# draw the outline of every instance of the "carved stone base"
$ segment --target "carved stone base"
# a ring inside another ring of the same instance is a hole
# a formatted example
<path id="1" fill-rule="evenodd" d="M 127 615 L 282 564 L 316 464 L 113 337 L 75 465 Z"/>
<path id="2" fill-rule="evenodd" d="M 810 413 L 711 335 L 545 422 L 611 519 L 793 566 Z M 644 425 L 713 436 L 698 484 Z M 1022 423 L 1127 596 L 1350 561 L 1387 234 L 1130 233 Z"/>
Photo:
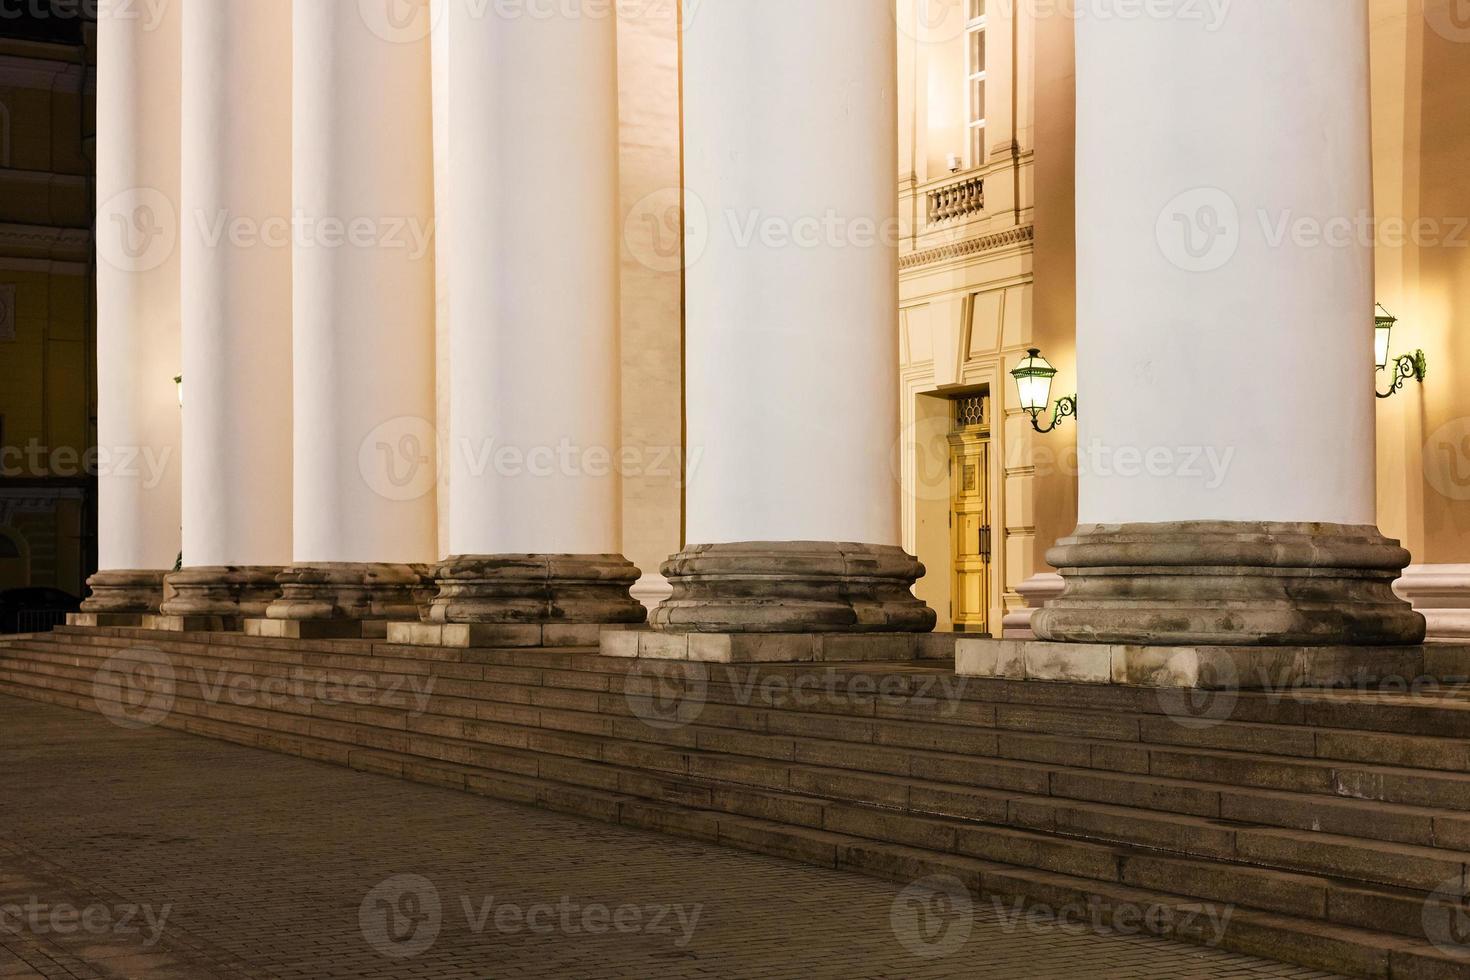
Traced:
<path id="1" fill-rule="evenodd" d="M 92 595 L 81 604 L 81 614 L 113 617 L 124 616 L 141 616 L 157 614 L 164 599 L 164 580 L 167 573 L 163 570 L 106 570 L 97 572 L 87 580 Z"/>
<path id="2" fill-rule="evenodd" d="M 829 542 L 757 542 L 691 546 L 665 563 L 662 570 L 674 589 L 672 596 L 658 607 L 650 620 L 655 629 L 666 632 L 739 633 L 932 632 L 937 615 L 913 594 L 912 586 L 924 573 L 924 566 L 899 547 Z"/>
<path id="3" fill-rule="evenodd" d="M 277 578 L 282 594 L 264 610 L 267 620 L 287 622 L 304 622 L 413 620 L 418 618 L 419 609 L 415 593 L 425 587 L 418 567 L 405 564 L 322 563 L 293 565 L 281 571 Z"/>
<path id="4" fill-rule="evenodd" d="M 1031 621 L 1035 614 L 1047 601 L 1060 595 L 1064 589 L 1064 582 L 1060 575 L 1048 572 L 1034 575 L 1017 586 L 1016 591 L 1027 603 L 1026 607 L 1010 610 L 1002 620 L 1003 638 L 1022 640 L 1035 638 L 1031 628 Z"/>
<path id="5" fill-rule="evenodd" d="M 1047 560 L 1062 573 L 1067 588 L 1032 617 L 1032 631 L 1042 640 L 1103 644 L 1265 646 L 1386 646 L 1419 644 L 1425 637 L 1425 620 L 1394 594 L 1391 586 L 1409 560 L 1409 553 L 1370 526 L 1295 523 L 1181 522 L 1176 523 L 1082 526 L 1048 553 Z"/>
<path id="6" fill-rule="evenodd" d="M 647 609 L 630 595 L 630 588 L 640 577 L 639 569 L 620 555 L 499 555 L 495 556 L 455 556 L 437 565 L 433 575 L 439 590 L 429 606 L 428 622 L 438 624 L 639 624 L 646 621 Z"/>
<path id="7" fill-rule="evenodd" d="M 153 628 L 175 631 L 216 630 L 239 630 L 244 618 L 263 617 L 269 605 L 282 594 L 277 578 L 283 569 L 276 567 L 209 566 L 186 569 L 168 574 L 165 580 L 173 593 L 161 604 L 160 615 L 153 622 Z"/>
<path id="8" fill-rule="evenodd" d="M 1470 564 L 1425 564 L 1409 566 L 1394 587 L 1396 594 L 1410 603 L 1427 621 L 1427 641 L 1433 643 L 1454 643 L 1470 645 Z"/>

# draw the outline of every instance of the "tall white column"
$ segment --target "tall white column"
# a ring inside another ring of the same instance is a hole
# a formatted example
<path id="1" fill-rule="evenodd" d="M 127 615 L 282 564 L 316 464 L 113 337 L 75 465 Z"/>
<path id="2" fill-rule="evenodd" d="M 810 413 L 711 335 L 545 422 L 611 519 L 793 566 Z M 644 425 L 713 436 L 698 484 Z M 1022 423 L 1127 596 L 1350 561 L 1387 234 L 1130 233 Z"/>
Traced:
<path id="1" fill-rule="evenodd" d="M 292 382 L 291 291 L 291 0 L 189 0 L 183 22 L 181 289 L 184 398 L 183 535 L 184 570 L 169 577 L 177 595 L 162 606 L 164 614 L 198 617 L 260 616 L 278 591 L 274 577 L 291 559 Z"/>
<path id="2" fill-rule="evenodd" d="M 448 211 L 454 216 L 443 238 L 449 290 L 449 560 L 441 565 L 432 616 L 437 622 L 641 621 L 647 613 L 627 593 L 639 572 L 621 556 L 619 459 L 618 130 L 616 22 L 612 3 L 571 5 L 559 11 L 496 11 L 472 0 L 444 0 L 436 16 L 447 66 L 438 73 Z"/>
<path id="3" fill-rule="evenodd" d="M 1216 17 L 1086 18 L 1077 21 L 1077 192 L 1080 528 L 1048 556 L 1067 581 L 1066 593 L 1036 615 L 1033 626 L 1042 638 L 1105 641 L 1292 644 L 1411 642 L 1423 637 L 1423 622 L 1391 594 L 1390 583 L 1409 557 L 1374 527 L 1373 260 L 1371 236 L 1361 229 L 1372 213 L 1366 0 L 1236 4 Z"/>
<path id="4" fill-rule="evenodd" d="M 294 313 L 294 568 L 282 574 L 285 597 L 268 610 L 272 620 L 412 618 L 417 612 L 409 593 L 420 584 L 414 565 L 436 558 L 433 213 L 430 50 L 428 30 L 402 21 L 397 0 L 355 3 L 294 0 L 293 75 Z"/>
<path id="5" fill-rule="evenodd" d="M 98 549 L 100 571 L 90 582 L 93 594 L 84 607 L 88 613 L 131 614 L 155 612 L 162 597 L 162 574 L 174 566 L 180 545 L 179 409 L 172 378 L 179 373 L 179 271 L 180 11 L 176 4 L 145 17 L 110 7 L 98 13 L 97 168 Z"/>
<path id="6" fill-rule="evenodd" d="M 687 549 L 665 566 L 676 592 L 654 615 L 662 629 L 932 629 L 933 616 L 908 590 L 921 568 L 900 549 L 900 490 L 891 461 L 898 442 L 896 26 L 891 2 L 880 0 L 707 0 L 686 10 L 684 61 L 685 175 L 687 195 L 686 399 L 689 463 Z"/>

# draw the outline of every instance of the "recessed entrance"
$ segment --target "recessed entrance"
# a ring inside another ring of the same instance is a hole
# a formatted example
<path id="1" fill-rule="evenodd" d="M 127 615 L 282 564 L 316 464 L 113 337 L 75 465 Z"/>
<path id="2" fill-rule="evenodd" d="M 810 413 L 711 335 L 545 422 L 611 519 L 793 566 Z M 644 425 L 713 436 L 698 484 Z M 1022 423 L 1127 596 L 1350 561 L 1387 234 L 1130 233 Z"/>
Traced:
<path id="1" fill-rule="evenodd" d="M 955 399 L 955 425 L 950 437 L 950 510 L 952 581 L 952 619 L 957 632 L 988 632 L 992 538 L 988 488 L 989 484 L 990 438 L 988 399 L 982 394 Z"/>

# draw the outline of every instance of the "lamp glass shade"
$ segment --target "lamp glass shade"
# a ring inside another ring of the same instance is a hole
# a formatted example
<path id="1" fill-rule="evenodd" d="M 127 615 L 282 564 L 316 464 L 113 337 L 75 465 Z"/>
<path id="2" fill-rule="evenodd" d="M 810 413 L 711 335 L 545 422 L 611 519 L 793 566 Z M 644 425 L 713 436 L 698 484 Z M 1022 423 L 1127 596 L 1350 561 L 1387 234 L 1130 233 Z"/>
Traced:
<path id="1" fill-rule="evenodd" d="M 1387 366 L 1390 356 L 1390 345 L 1392 329 L 1396 323 L 1396 318 L 1390 315 L 1382 314 L 1375 317 L 1375 360 L 1377 368 L 1382 369 Z"/>
<path id="2" fill-rule="evenodd" d="M 1376 363 L 1380 370 L 1388 366 L 1389 352 L 1389 343 L 1394 335 L 1394 326 L 1398 321 L 1398 317 L 1386 310 L 1381 302 L 1377 306 L 1377 312 L 1373 317 L 1373 363 Z"/>
<path id="3" fill-rule="evenodd" d="M 1039 350 L 1031 349 L 1027 355 L 1011 373 L 1016 382 L 1021 408 L 1034 414 L 1044 410 L 1050 405 L 1050 393 L 1053 380 L 1058 372 L 1041 355 Z"/>

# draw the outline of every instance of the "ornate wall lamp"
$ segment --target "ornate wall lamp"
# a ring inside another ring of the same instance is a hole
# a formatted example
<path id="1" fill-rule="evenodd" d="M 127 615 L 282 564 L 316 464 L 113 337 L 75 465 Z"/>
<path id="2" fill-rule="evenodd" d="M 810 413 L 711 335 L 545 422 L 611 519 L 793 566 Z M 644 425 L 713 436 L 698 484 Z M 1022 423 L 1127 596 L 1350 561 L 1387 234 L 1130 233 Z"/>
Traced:
<path id="1" fill-rule="evenodd" d="M 1041 354 L 1039 349 L 1032 348 L 1011 373 L 1016 382 L 1021 407 L 1030 414 L 1033 427 L 1037 432 L 1045 434 L 1054 430 L 1064 418 L 1077 416 L 1077 398 L 1075 394 L 1058 399 L 1053 417 L 1048 426 L 1044 428 L 1039 424 L 1039 417 L 1050 405 L 1050 394 L 1053 380 L 1058 372 Z"/>
<path id="2" fill-rule="evenodd" d="M 183 403 L 183 375 L 178 375 L 173 378 L 176 388 L 177 397 L 179 406 L 182 407 Z"/>
<path id="3" fill-rule="evenodd" d="M 1387 392 L 1375 391 L 1379 399 L 1390 398 L 1404 388 L 1409 380 L 1414 379 L 1422 385 L 1427 374 L 1427 360 L 1423 349 L 1392 359 L 1390 353 L 1391 333 L 1398 320 L 1379 303 L 1375 320 L 1375 349 L 1376 371 L 1393 370 L 1392 385 Z M 1390 369 L 1390 360 L 1394 365 Z"/>

